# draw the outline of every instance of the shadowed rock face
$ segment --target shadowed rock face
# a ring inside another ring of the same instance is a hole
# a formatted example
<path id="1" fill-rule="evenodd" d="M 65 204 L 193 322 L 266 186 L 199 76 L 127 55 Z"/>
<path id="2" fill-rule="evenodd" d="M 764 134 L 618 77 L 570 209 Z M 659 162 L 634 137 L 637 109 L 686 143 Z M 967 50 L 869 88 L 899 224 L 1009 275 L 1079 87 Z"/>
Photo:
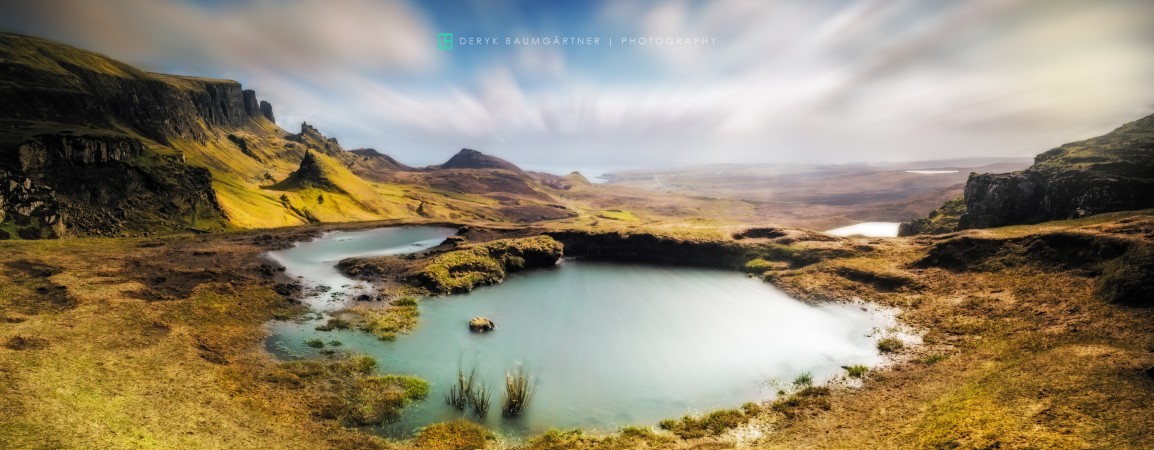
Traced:
<path id="1" fill-rule="evenodd" d="M 40 171 L 51 168 L 65 166 L 79 166 L 117 161 L 121 161 L 127 158 L 142 156 L 145 152 L 145 147 L 139 140 L 126 137 L 86 136 L 67 136 L 52 134 L 36 135 L 18 147 L 19 166 L 24 173 Z"/>
<path id="2" fill-rule="evenodd" d="M 1039 211 L 1044 193 L 1045 180 L 1037 173 L 1025 171 L 1005 174 L 971 174 L 964 189 L 964 195 L 966 210 L 959 219 L 959 229 L 994 227 L 1014 223 L 1025 223 L 1039 220 Z"/>
<path id="3" fill-rule="evenodd" d="M 260 101 L 259 109 L 261 115 L 271 122 L 275 123 L 275 119 L 272 105 L 266 101 Z"/>
<path id="4" fill-rule="evenodd" d="M 248 116 L 253 117 L 261 115 L 260 105 L 257 100 L 256 94 L 254 90 L 243 90 L 243 100 L 245 112 Z"/>
<path id="5" fill-rule="evenodd" d="M 438 168 L 442 169 L 503 169 L 517 171 L 522 171 L 519 167 L 505 160 L 470 149 L 463 149 Z"/>

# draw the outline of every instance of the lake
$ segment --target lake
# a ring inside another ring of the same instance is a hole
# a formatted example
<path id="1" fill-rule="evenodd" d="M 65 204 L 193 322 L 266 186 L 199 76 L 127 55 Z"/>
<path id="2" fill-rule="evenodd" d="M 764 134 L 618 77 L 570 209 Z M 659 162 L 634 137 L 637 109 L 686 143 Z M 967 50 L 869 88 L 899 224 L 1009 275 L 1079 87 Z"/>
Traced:
<path id="1" fill-rule="evenodd" d="M 611 432 L 625 425 L 652 426 L 662 419 L 697 414 L 769 398 L 776 390 L 772 380 L 788 381 L 808 371 L 818 382 L 844 373 L 843 365 L 879 363 L 873 332 L 884 323 L 877 312 L 863 304 L 808 304 L 792 299 L 771 285 L 732 271 L 573 260 L 565 260 L 556 267 L 511 275 L 503 284 L 476 289 L 473 293 L 421 300 L 421 323 L 413 332 L 386 343 L 358 330 L 315 332 L 316 323 L 274 322 L 269 346 L 303 355 L 318 354 L 303 343 L 307 339 L 340 340 L 342 349 L 376 357 L 383 372 L 416 375 L 431 381 L 431 397 L 406 409 L 400 421 L 385 428 L 389 435 L 403 436 L 428 423 L 465 417 L 479 421 L 507 436 L 525 436 L 556 428 L 580 428 Z M 458 368 L 476 369 L 479 379 L 495 391 L 490 413 L 484 420 L 451 408 L 442 398 L 456 379 Z M 519 367 L 531 375 L 536 395 L 520 418 L 507 419 L 500 416 L 504 374 Z M 323 260 L 335 263 L 340 253 L 377 254 L 381 250 L 350 245 L 343 233 L 330 233 L 311 246 Z M 405 252 L 401 237 L 420 238 L 442 234 L 444 229 L 408 228 L 359 242 L 388 244 L 392 252 Z M 466 324 L 472 316 L 488 316 L 498 328 L 485 334 L 471 332 Z M 320 263 L 287 269 L 311 267 L 323 281 L 350 284 L 317 267 Z M 310 280 L 312 273 L 298 273 Z"/>

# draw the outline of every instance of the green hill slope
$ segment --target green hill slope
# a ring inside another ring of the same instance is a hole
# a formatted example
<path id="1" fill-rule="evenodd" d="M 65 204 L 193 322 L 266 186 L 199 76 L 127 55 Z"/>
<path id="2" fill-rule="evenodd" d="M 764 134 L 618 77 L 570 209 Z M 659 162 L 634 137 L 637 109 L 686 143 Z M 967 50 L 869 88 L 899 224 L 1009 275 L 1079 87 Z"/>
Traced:
<path id="1" fill-rule="evenodd" d="M 39 238 L 72 235 L 137 235 L 186 229 L 209 230 L 287 226 L 316 221 L 351 221 L 419 217 L 457 220 L 532 221 L 568 217 L 573 214 L 553 202 L 554 191 L 517 170 L 502 167 L 461 170 L 412 169 L 374 151 L 349 152 L 307 123 L 294 135 L 273 123 L 272 107 L 234 81 L 148 73 L 102 55 L 42 39 L 14 34 L 0 34 L 0 119 L 0 238 Z M 497 160 L 474 151 L 476 160 Z"/>

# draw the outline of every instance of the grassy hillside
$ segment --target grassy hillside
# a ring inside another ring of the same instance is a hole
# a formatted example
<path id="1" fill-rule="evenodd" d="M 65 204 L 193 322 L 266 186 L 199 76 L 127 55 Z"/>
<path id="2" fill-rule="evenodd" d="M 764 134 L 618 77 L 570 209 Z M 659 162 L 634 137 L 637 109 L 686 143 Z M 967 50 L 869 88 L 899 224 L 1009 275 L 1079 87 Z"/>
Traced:
<path id="1" fill-rule="evenodd" d="M 11 100 L 0 106 L 0 181 L 32 179 L 31 194 L 0 198 L 7 237 L 147 234 L 185 229 L 266 228 L 310 223 L 415 218 L 528 222 L 569 218 L 575 215 L 556 201 L 557 190 L 543 185 L 519 170 L 493 169 L 415 170 L 373 151 L 346 152 L 335 139 L 328 138 L 306 123 L 296 135 L 278 127 L 256 108 L 256 95 L 233 81 L 148 73 L 101 55 L 38 38 L 0 33 L 0 91 Z M 309 166 L 318 172 L 309 180 L 294 179 L 308 153 L 313 155 Z M 140 154 L 104 154 L 110 140 L 121 143 Z M 498 160 L 475 151 L 469 154 L 479 161 Z M 51 221 L 61 232 L 39 230 Z M 165 185 L 155 186 L 154 180 L 172 180 Z M 94 188 L 101 200 L 92 201 Z M 27 210 L 40 209 L 30 217 Z"/>

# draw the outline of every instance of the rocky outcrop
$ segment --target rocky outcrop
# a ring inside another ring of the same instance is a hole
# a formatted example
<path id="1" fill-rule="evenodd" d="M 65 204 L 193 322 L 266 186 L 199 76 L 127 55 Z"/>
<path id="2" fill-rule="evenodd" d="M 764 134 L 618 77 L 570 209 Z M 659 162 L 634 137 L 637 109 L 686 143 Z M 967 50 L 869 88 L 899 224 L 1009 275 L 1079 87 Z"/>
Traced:
<path id="1" fill-rule="evenodd" d="M 90 165 L 124 160 L 128 158 L 142 156 L 146 151 L 144 145 L 137 139 L 126 137 L 102 136 L 76 136 L 53 134 L 42 134 L 18 146 L 17 155 L 19 168 L 26 173 L 37 172 L 57 167 Z"/>
<path id="2" fill-rule="evenodd" d="M 260 104 L 259 104 L 254 90 L 242 90 L 244 109 L 247 116 L 256 117 L 261 115 Z"/>
<path id="3" fill-rule="evenodd" d="M 1038 155 L 1030 168 L 1019 172 L 996 174 L 971 174 L 964 189 L 964 211 L 957 220 L 956 229 L 984 228 L 1076 218 L 1094 214 L 1154 207 L 1154 114 L 1124 125 L 1103 136 L 1066 144 Z M 919 225 L 916 220 L 899 232 L 903 235 L 917 234 Z"/>
<path id="4" fill-rule="evenodd" d="M 344 150 L 335 138 L 328 138 L 321 134 L 317 129 L 306 122 L 302 122 L 301 127 L 301 131 L 297 134 L 289 135 L 284 139 L 304 145 L 307 149 L 311 149 L 327 155 L 339 158 L 345 157 Z"/>
<path id="5" fill-rule="evenodd" d="M 275 123 L 275 118 L 272 105 L 266 101 L 260 101 L 259 109 L 261 115 L 271 122 Z"/>
<path id="6" fill-rule="evenodd" d="M 1075 218 L 1106 212 L 1141 209 L 1154 206 L 1154 166 L 1150 166 L 1150 173 L 1137 177 L 1081 170 L 1062 171 L 1050 174 L 1030 170 L 1008 174 L 972 174 L 965 188 L 966 213 L 959 218 L 958 229 L 985 228 Z"/>
<path id="7" fill-rule="evenodd" d="M 298 169 L 292 173 L 284 180 L 272 186 L 273 189 L 291 191 L 313 188 L 334 192 L 344 192 L 327 174 L 327 172 L 315 155 L 310 151 L 306 151 Z"/>
<path id="8" fill-rule="evenodd" d="M 17 176 L 0 170 L 0 223 L 6 224 L 6 228 L 13 230 L 15 236 L 0 227 L 0 240 L 16 238 L 27 239 L 54 238 L 64 236 L 66 229 L 65 220 L 55 193 L 51 188 L 35 182 L 30 178 Z"/>
<path id="9" fill-rule="evenodd" d="M 464 148 L 446 162 L 437 167 L 441 169 L 502 169 L 521 172 L 520 168 L 513 164 L 500 158 L 485 154 L 475 150 Z"/>

